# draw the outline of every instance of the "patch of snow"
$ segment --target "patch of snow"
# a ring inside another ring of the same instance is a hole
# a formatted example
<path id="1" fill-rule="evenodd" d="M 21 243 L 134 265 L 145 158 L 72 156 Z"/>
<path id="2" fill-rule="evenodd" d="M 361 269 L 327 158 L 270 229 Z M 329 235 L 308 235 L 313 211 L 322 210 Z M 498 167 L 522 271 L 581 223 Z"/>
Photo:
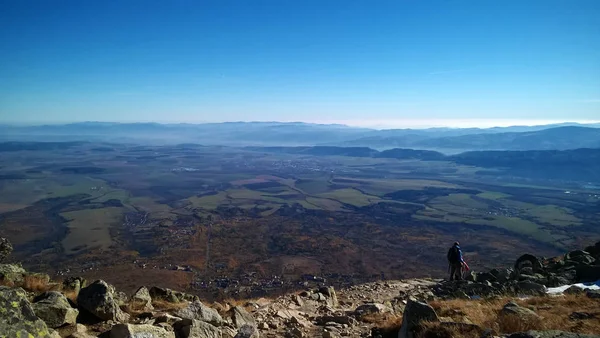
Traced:
<path id="1" fill-rule="evenodd" d="M 590 283 L 579 283 L 568 285 L 566 285 L 558 287 L 548 288 L 547 291 L 548 294 L 558 294 L 562 293 L 569 288 L 569 287 L 574 286 L 578 287 L 582 289 L 599 290 L 600 290 L 600 280 L 598 280 L 598 281 Z"/>

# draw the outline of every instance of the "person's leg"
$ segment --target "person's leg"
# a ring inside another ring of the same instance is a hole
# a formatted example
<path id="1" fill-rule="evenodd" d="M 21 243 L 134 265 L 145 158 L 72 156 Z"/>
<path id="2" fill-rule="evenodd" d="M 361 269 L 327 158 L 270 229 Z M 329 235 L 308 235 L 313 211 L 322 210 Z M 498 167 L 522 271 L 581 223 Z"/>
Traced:
<path id="1" fill-rule="evenodd" d="M 462 280 L 463 275 L 462 270 L 462 264 L 458 263 L 460 264 L 457 264 L 456 268 L 457 278 L 455 279 L 459 280 Z"/>
<path id="2" fill-rule="evenodd" d="M 450 275 L 450 281 L 453 281 L 455 277 L 456 269 L 456 268 L 455 264 L 451 264 Z"/>

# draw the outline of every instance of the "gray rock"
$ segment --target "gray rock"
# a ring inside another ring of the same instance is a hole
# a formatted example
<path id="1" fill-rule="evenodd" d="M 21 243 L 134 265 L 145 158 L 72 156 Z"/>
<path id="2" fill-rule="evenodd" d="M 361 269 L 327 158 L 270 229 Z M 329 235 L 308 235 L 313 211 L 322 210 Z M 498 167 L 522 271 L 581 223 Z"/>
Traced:
<path id="1" fill-rule="evenodd" d="M 376 303 L 367 303 L 369 304 L 364 304 L 357 307 L 354 312 L 357 316 L 360 316 L 372 314 L 377 314 L 389 312 L 392 310 L 386 306 L 382 304 Z"/>
<path id="2" fill-rule="evenodd" d="M 156 315 L 155 322 L 156 324 L 165 323 L 170 324 L 168 325 L 173 325 L 174 323 L 182 320 L 182 318 L 170 315 L 171 314 L 165 313 L 157 316 Z"/>
<path id="3" fill-rule="evenodd" d="M 357 321 L 353 318 L 349 316 L 344 315 L 340 315 L 338 316 L 323 316 L 315 318 L 315 321 L 320 325 L 324 325 L 328 323 L 335 323 L 345 325 L 353 326 L 357 324 Z"/>
<path id="4" fill-rule="evenodd" d="M 3 237 L 0 237 L 0 262 L 2 262 L 11 254 L 13 250 L 13 246 L 12 245 L 8 239 Z"/>
<path id="5" fill-rule="evenodd" d="M 208 323 L 199 320 L 187 319 L 183 319 L 173 325 L 174 330 L 177 338 L 222 338 L 222 333 L 220 329 Z"/>
<path id="6" fill-rule="evenodd" d="M 79 307 L 87 311 L 98 318 L 104 320 L 111 320 L 119 322 L 127 322 L 129 319 L 129 315 L 121 310 L 115 297 L 115 291 L 113 287 L 102 280 L 98 280 L 81 290 L 77 298 L 77 303 Z"/>
<path id="7" fill-rule="evenodd" d="M 531 331 L 519 333 L 515 333 L 508 336 L 507 338 L 600 338 L 600 335 L 580 334 L 560 331 L 556 331 L 552 330 L 553 331 Z"/>
<path id="8" fill-rule="evenodd" d="M 247 312 L 244 308 L 240 306 L 236 306 L 230 310 L 231 317 L 233 322 L 234 326 L 239 329 L 244 326 L 248 326 L 257 327 L 256 321 L 251 314 Z"/>
<path id="9" fill-rule="evenodd" d="M 413 299 L 409 299 L 406 306 L 403 316 L 403 324 L 398 335 L 398 338 L 411 338 L 415 337 L 414 332 L 415 330 L 422 321 L 434 322 L 438 322 L 439 319 L 435 311 L 432 307 L 425 303 L 419 302 Z"/>
<path id="10" fill-rule="evenodd" d="M 117 324 L 111 328 L 110 333 L 110 338 L 175 338 L 175 333 L 167 331 L 164 329 L 156 326 L 144 324 L 143 325 L 123 324 Z"/>
<path id="11" fill-rule="evenodd" d="M 522 307 L 513 302 L 508 302 L 503 308 L 500 312 L 500 316 L 505 316 L 512 315 L 517 316 L 523 320 L 532 319 L 536 319 L 540 318 L 535 312 L 527 308 Z"/>
<path id="12" fill-rule="evenodd" d="M 517 287 L 518 292 L 526 294 L 530 294 L 539 295 L 546 294 L 547 290 L 546 286 L 543 285 L 538 283 L 527 281 L 522 281 L 517 283 L 516 287 Z"/>
<path id="13" fill-rule="evenodd" d="M 0 286 L 0 334 L 4 337 L 38 337 L 42 338 L 52 337 L 51 332 L 44 321 L 37 317 L 31 305 L 27 299 L 27 294 L 23 289 L 19 288 L 12 289 L 4 286 Z"/>
<path id="14" fill-rule="evenodd" d="M 63 281 L 63 290 L 66 291 L 72 291 L 76 294 L 78 294 L 81 289 L 82 288 L 86 286 L 87 286 L 86 280 L 84 278 L 80 277 L 69 277 Z"/>
<path id="15" fill-rule="evenodd" d="M 577 286 L 574 285 L 570 287 L 563 292 L 565 294 L 581 294 L 585 292 L 584 289 L 581 288 Z"/>
<path id="16" fill-rule="evenodd" d="M 152 299 L 160 299 L 165 301 L 174 303 L 178 303 L 182 301 L 177 295 L 177 292 L 167 288 L 153 287 L 149 290 L 149 293 Z"/>
<path id="17" fill-rule="evenodd" d="M 0 264 L 0 281 L 9 284 L 17 285 L 22 283 L 27 272 L 20 265 L 16 264 Z"/>
<path id="18" fill-rule="evenodd" d="M 66 324 L 75 324 L 79 311 L 71 306 L 69 302 L 65 296 L 59 292 L 51 291 L 42 294 L 35 298 L 32 306 L 36 315 L 46 323 L 48 327 L 57 328 Z"/>
<path id="19" fill-rule="evenodd" d="M 589 266 L 587 265 L 579 265 L 576 269 L 576 277 L 579 282 L 594 282 L 600 280 L 600 265 Z"/>
<path id="20" fill-rule="evenodd" d="M 587 290 L 586 295 L 587 297 L 595 299 L 600 299 L 600 290 Z"/>
<path id="21" fill-rule="evenodd" d="M 177 310 L 173 315 L 180 317 L 184 319 L 197 320 L 204 322 L 209 323 L 216 326 L 220 326 L 224 323 L 222 318 L 217 311 L 204 305 L 201 301 L 196 301 L 191 303 L 185 308 Z"/>
<path id="22" fill-rule="evenodd" d="M 521 256 L 520 256 L 515 263 L 514 268 L 516 272 L 521 272 L 524 267 L 530 267 L 533 273 L 534 272 L 538 272 L 543 270 L 543 267 L 541 262 L 537 257 L 530 254 L 525 254 Z"/>
<path id="23" fill-rule="evenodd" d="M 259 338 L 260 334 L 256 326 L 244 325 L 240 327 L 237 333 L 234 338 Z"/>
<path id="24" fill-rule="evenodd" d="M 154 308 L 152 304 L 152 299 L 150 295 L 149 290 L 144 286 L 142 286 L 134 293 L 131 299 L 135 304 L 141 306 L 144 310 L 149 311 L 153 310 Z"/>
<path id="25" fill-rule="evenodd" d="M 323 294 L 326 298 L 326 300 L 329 306 L 334 307 L 334 308 L 339 306 L 339 305 L 335 289 L 332 285 L 327 287 L 322 287 L 319 289 L 319 293 Z"/>

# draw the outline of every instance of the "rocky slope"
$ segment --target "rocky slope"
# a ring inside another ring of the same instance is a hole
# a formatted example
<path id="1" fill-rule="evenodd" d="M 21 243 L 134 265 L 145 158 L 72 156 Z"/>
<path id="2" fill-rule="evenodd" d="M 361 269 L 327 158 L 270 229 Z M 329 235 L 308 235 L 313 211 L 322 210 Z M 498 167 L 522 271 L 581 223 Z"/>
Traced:
<path id="1" fill-rule="evenodd" d="M 512 268 L 467 274 L 467 280 L 453 282 L 429 279 L 418 279 L 369 283 L 338 290 L 326 285 L 312 286 L 298 292 L 271 299 L 230 300 L 219 303 L 205 304 L 196 296 L 159 287 L 142 287 L 129 297 L 102 280 L 88 282 L 80 278 L 70 278 L 59 283 L 50 282 L 48 275 L 29 273 L 17 264 L 0 264 L 0 306 L 0 337 L 69 337 L 76 338 L 99 337 L 121 338 L 206 337 L 253 338 L 262 337 L 482 337 L 542 338 L 599 337 L 600 325 L 600 292 L 591 284 L 566 289 L 565 294 L 548 295 L 546 288 L 579 282 L 600 281 L 600 242 L 593 246 L 551 259 L 541 259 L 531 255 L 523 255 Z M 551 329 L 573 331 L 568 333 Z"/>

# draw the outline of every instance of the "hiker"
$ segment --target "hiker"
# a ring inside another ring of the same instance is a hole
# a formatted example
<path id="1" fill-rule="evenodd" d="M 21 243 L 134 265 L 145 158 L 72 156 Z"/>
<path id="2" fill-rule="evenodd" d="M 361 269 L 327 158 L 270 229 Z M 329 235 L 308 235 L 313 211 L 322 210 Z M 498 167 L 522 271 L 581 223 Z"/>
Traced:
<path id="1" fill-rule="evenodd" d="M 464 263 L 463 257 L 462 256 L 462 252 L 460 247 L 459 242 L 455 242 L 453 246 L 448 250 L 447 258 L 449 263 L 450 275 L 450 280 L 462 280 L 462 270 Z"/>

